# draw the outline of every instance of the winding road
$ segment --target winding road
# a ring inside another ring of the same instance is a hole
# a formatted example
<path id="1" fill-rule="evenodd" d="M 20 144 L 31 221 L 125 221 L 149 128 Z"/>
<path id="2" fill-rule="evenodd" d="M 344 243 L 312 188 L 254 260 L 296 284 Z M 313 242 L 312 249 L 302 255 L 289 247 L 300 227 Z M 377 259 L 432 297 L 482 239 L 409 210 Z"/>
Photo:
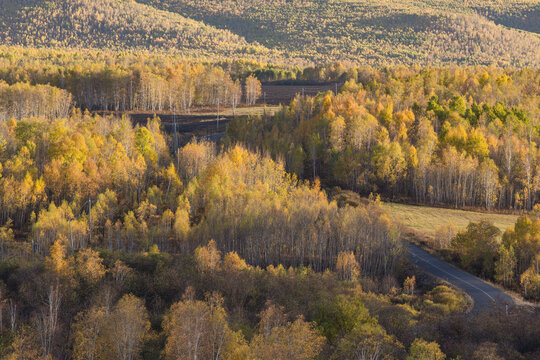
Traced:
<path id="1" fill-rule="evenodd" d="M 413 263 L 430 274 L 445 280 L 463 290 L 474 300 L 474 306 L 471 312 L 477 312 L 488 309 L 494 304 L 503 308 L 507 303 L 509 308 L 515 304 L 514 300 L 502 290 L 468 273 L 458 269 L 451 265 L 435 257 L 419 247 L 410 243 L 408 246 L 411 259 Z"/>

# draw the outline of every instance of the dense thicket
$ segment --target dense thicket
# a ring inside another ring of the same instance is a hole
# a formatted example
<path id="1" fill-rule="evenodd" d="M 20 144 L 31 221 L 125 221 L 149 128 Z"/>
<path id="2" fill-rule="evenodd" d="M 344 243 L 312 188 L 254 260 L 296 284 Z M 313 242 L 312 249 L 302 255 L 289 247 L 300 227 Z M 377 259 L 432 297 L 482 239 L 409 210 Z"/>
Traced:
<path id="1" fill-rule="evenodd" d="M 447 286 L 438 286 L 430 290 L 415 290 L 414 281 L 401 290 L 394 280 L 379 282 L 361 281 L 362 287 L 377 294 L 362 291 L 356 281 L 340 281 L 334 272 L 317 273 L 304 267 L 286 269 L 281 266 L 263 269 L 250 266 L 234 252 L 221 253 L 211 241 L 207 246 L 198 247 L 192 255 L 173 256 L 153 248 L 148 252 L 132 254 L 87 249 L 71 252 L 63 245 L 51 247 L 51 255 L 44 259 L 2 261 L 2 311 L 4 320 L 0 325 L 0 354 L 7 359 L 122 359 L 131 358 L 154 359 L 191 359 L 195 356 L 205 359 L 350 359 L 360 352 L 377 359 L 444 359 L 443 351 L 452 357 L 483 359 L 487 356 L 508 359 L 534 358 L 539 352 L 537 315 L 517 312 L 506 316 L 501 308 L 483 316 L 461 316 L 465 299 Z"/>
<path id="2" fill-rule="evenodd" d="M 367 194 L 377 192 L 393 199 L 406 197 L 420 203 L 443 204 L 456 207 L 479 206 L 487 208 L 505 208 L 532 209 L 538 196 L 538 120 L 538 71 L 533 69 L 511 70 L 478 67 L 470 68 L 453 68 L 436 69 L 392 68 L 378 70 L 356 69 L 359 85 L 354 81 L 347 82 L 337 97 L 331 93 L 320 94 L 314 98 L 298 96 L 289 106 L 285 107 L 273 117 L 238 119 L 232 122 L 228 130 L 231 140 L 244 142 L 276 157 L 285 159 L 287 169 L 301 177 L 310 178 L 320 177 L 325 185 L 337 185 Z"/>
<path id="3" fill-rule="evenodd" d="M 88 249 L 72 252 L 61 246 L 56 246 L 42 264 L 36 257 L 33 262 L 13 261 L 9 263 L 9 272 L 2 272 L 2 311 L 6 316 L 0 327 L 0 353 L 7 359 L 127 359 L 131 358 L 156 359 L 163 357 L 167 359 L 283 359 L 287 360 L 329 358 L 349 359 L 358 351 L 380 358 L 397 359 L 425 354 L 443 356 L 435 340 L 445 344 L 445 334 L 436 335 L 432 330 L 444 324 L 445 318 L 462 319 L 456 312 L 462 308 L 464 300 L 459 294 L 445 286 L 439 286 L 431 291 L 404 294 L 390 282 L 379 295 L 364 293 L 354 281 L 340 282 L 333 272 L 317 273 L 308 268 L 285 269 L 281 266 L 264 269 L 249 266 L 234 252 L 222 254 L 211 244 L 197 249 L 193 256 L 174 256 L 156 251 L 129 255 Z M 491 351 L 521 355 L 511 341 L 506 340 Z M 475 350 L 465 348 L 451 354 L 469 355 Z M 496 326 L 488 339 L 494 339 L 499 330 Z M 518 316 L 505 321 L 518 322 Z"/>

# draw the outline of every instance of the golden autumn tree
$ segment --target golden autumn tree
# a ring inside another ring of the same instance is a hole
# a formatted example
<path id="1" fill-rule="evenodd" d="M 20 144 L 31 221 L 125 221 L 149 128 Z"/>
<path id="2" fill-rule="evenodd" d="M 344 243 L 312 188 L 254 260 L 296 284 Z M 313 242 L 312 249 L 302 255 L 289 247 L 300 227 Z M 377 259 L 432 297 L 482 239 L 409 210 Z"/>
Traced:
<path id="1" fill-rule="evenodd" d="M 340 360 L 359 359 L 374 359 L 374 360 L 390 358 L 403 346 L 392 336 L 388 335 L 383 327 L 376 323 L 375 321 L 358 324 L 347 334 L 339 342 L 333 357 Z"/>
<path id="2" fill-rule="evenodd" d="M 104 276 L 106 272 L 102 259 L 99 255 L 99 253 L 89 248 L 79 251 L 76 258 L 76 271 L 83 281 L 90 285 L 94 285 L 98 283 Z"/>
<path id="3" fill-rule="evenodd" d="M 105 308 L 101 307 L 91 307 L 88 311 L 79 313 L 75 318 L 72 328 L 72 337 L 74 341 L 74 347 L 73 356 L 75 360 L 95 360 L 103 358 L 103 355 L 110 353 L 107 348 L 109 345 L 104 338 L 109 317 Z"/>
<path id="4" fill-rule="evenodd" d="M 423 339 L 415 339 L 410 348 L 409 353 L 406 359 L 409 360 L 442 360 L 446 359 L 445 354 L 440 350 L 440 346 L 435 342 L 429 342 Z"/>
<path id="5" fill-rule="evenodd" d="M 245 81 L 245 95 L 247 104 L 252 105 L 254 105 L 259 97 L 260 97 L 262 93 L 262 89 L 260 81 L 257 78 L 252 75 L 250 75 Z"/>
<path id="6" fill-rule="evenodd" d="M 107 336 L 111 341 L 117 360 L 131 360 L 137 358 L 142 346 L 145 337 L 150 328 L 150 324 L 147 311 L 143 301 L 133 295 L 129 294 L 122 297 L 115 306 L 112 312 Z"/>
<path id="7" fill-rule="evenodd" d="M 9 353 L 6 358 L 6 360 L 34 360 L 40 358 L 39 346 L 36 334 L 32 330 L 31 328 L 25 326 L 16 333 L 12 342 Z"/>
<path id="8" fill-rule="evenodd" d="M 359 265 L 353 252 L 352 251 L 346 252 L 341 251 L 338 255 L 338 258 L 336 264 L 336 271 L 338 272 L 339 276 L 342 280 L 355 281 L 359 274 Z"/>
<path id="9" fill-rule="evenodd" d="M 210 240 L 210 241 L 207 245 L 202 247 L 198 247 L 195 251 L 195 258 L 197 262 L 199 268 L 203 271 L 213 271 L 218 269 L 220 265 L 221 261 L 221 252 L 217 248 L 216 242 L 214 240 Z"/>
<path id="10" fill-rule="evenodd" d="M 59 276 L 69 277 L 69 276 L 73 275 L 73 264 L 67 256 L 67 248 L 65 244 L 66 240 L 63 236 L 59 236 L 59 237 L 51 246 L 49 251 L 50 255 L 46 259 L 46 267 L 50 270 L 54 272 Z"/>
<path id="11" fill-rule="evenodd" d="M 165 353 L 167 359 L 183 359 L 187 360 L 206 359 L 213 360 L 243 358 L 246 351 L 242 336 L 238 333 L 234 333 L 229 327 L 226 313 L 222 306 L 223 298 L 217 293 L 208 294 L 206 302 L 194 299 L 194 292 L 193 288 L 187 288 L 182 301 L 174 303 L 164 321 L 164 328 L 167 338 Z"/>
<path id="12" fill-rule="evenodd" d="M 71 335 L 74 342 L 74 351 L 73 355 L 75 360 L 96 360 L 106 359 L 131 360 L 139 358 L 139 354 L 145 338 L 150 327 L 147 311 L 142 300 L 128 293 L 121 298 L 111 311 L 105 306 L 94 306 L 76 316 Z"/>
<path id="13" fill-rule="evenodd" d="M 263 360 L 279 359 L 288 360 L 308 360 L 315 359 L 322 350 L 325 340 L 314 327 L 301 316 L 300 316 L 293 322 L 286 321 L 286 317 L 281 308 L 271 305 L 260 314 L 259 332 L 252 340 L 250 346 L 256 359 Z"/>

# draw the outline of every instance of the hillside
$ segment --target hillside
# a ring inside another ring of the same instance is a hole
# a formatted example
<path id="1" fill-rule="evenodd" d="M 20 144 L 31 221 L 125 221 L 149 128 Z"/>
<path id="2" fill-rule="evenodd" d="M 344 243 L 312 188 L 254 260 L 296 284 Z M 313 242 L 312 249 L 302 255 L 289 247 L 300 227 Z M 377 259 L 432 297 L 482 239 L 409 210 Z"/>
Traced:
<path id="1" fill-rule="evenodd" d="M 488 0 L 462 5 L 449 0 L 385 1 L 344 0 L 322 1 L 277 1 L 157 0 L 140 0 L 155 7 L 195 18 L 223 29 L 229 29 L 251 41 L 255 41 L 269 48 L 283 51 L 291 56 L 304 57 L 312 61 L 323 62 L 340 60 L 373 64 L 390 63 L 441 63 L 517 65 L 536 65 L 539 61 L 540 40 L 537 34 L 529 33 L 507 27 L 514 26 L 518 29 L 538 31 L 538 4 L 527 0 L 507 2 L 503 5 Z"/>
<path id="2" fill-rule="evenodd" d="M 536 33 L 540 33 L 540 4 L 535 0 L 507 0 L 503 1 L 497 0 L 481 0 L 467 1 L 445 0 L 419 0 L 415 2 L 422 6 L 441 11 L 456 13 L 478 14 L 496 23 L 512 28 L 524 30 Z"/>
<path id="3" fill-rule="evenodd" d="M 18 1 L 8 0 L 3 2 L 0 14 L 0 43 L 11 45 L 18 45 L 40 47 L 64 47 L 108 49 L 122 50 L 127 49 L 164 50 L 178 52 L 192 57 L 217 54 L 225 56 L 250 53 L 267 52 L 263 47 L 248 44 L 245 39 L 225 30 L 220 30 L 197 21 L 189 19 L 177 14 L 159 10 L 130 0 L 71 0 L 59 1 L 26 0 Z"/>
<path id="4" fill-rule="evenodd" d="M 0 42 L 4 44 L 40 47 L 67 47 L 100 49 L 164 51 L 192 57 L 248 58 L 290 64 L 322 63 L 342 61 L 358 64 L 494 64 L 502 66 L 535 66 L 540 62 L 539 5 L 531 0 L 514 0 L 503 3 L 487 0 L 464 3 L 447 0 L 386 1 L 346 0 L 289 1 L 177 0 L 50 0 L 4 0 L 0 17 Z"/>
<path id="5" fill-rule="evenodd" d="M 533 0 L 515 0 L 505 1 L 483 0 L 481 1 L 477 1 L 472 5 L 468 5 L 468 8 L 473 10 L 483 15 L 496 23 L 515 28 L 533 32 L 540 33 L 540 2 Z"/>

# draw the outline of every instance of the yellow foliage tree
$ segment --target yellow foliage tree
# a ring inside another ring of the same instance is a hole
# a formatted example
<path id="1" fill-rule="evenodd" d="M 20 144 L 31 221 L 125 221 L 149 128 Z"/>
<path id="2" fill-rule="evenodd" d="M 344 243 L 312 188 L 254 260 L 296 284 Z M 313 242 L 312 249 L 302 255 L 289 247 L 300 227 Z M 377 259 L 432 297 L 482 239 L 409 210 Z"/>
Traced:
<path id="1" fill-rule="evenodd" d="M 353 281 L 356 280 L 359 274 L 359 265 L 353 252 L 352 251 L 346 252 L 341 251 L 338 255 L 338 258 L 336 264 L 336 269 L 340 278 L 343 280 Z"/>
<path id="2" fill-rule="evenodd" d="M 46 266 L 48 270 L 55 272 L 59 276 L 67 277 L 71 276 L 73 272 L 73 268 L 70 259 L 67 258 L 67 249 L 65 244 L 66 240 L 61 234 L 49 249 L 50 254 L 45 260 Z"/>
<path id="3" fill-rule="evenodd" d="M 78 274 L 82 279 L 88 283 L 93 285 L 98 283 L 102 279 L 106 272 L 105 266 L 103 265 L 103 261 L 99 255 L 99 253 L 89 248 L 82 250 L 77 254 L 76 263 L 76 270 Z"/>
<path id="4" fill-rule="evenodd" d="M 259 360 L 270 360 L 274 359 L 289 360 L 308 360 L 315 359 L 322 350 L 325 339 L 310 323 L 305 321 L 301 315 L 292 323 L 285 320 L 286 318 L 281 309 L 272 305 L 261 314 L 261 321 L 259 325 L 259 334 L 254 337 L 250 345 L 252 349 L 254 357 Z"/>
<path id="5" fill-rule="evenodd" d="M 217 248 L 217 246 L 214 240 L 210 240 L 207 246 L 202 247 L 198 247 L 195 251 L 195 256 L 197 263 L 199 267 L 202 271 L 213 271 L 218 269 L 220 265 L 221 261 L 221 252 Z"/>
<path id="6" fill-rule="evenodd" d="M 164 321 L 164 328 L 167 338 L 165 349 L 166 358 L 173 360 L 179 359 L 183 360 L 200 359 L 216 360 L 225 359 L 244 359 L 247 355 L 245 343 L 241 335 L 232 331 L 228 326 L 227 315 L 222 305 L 224 300 L 218 293 L 209 294 L 206 301 L 199 301 L 194 299 L 194 292 L 192 288 L 188 288 L 182 301 L 174 303 Z"/>
<path id="7" fill-rule="evenodd" d="M 442 360 L 447 359 L 445 355 L 440 349 L 439 345 L 435 342 L 429 342 L 422 339 L 416 339 L 411 345 L 408 357 L 407 355 L 407 360 Z"/>

